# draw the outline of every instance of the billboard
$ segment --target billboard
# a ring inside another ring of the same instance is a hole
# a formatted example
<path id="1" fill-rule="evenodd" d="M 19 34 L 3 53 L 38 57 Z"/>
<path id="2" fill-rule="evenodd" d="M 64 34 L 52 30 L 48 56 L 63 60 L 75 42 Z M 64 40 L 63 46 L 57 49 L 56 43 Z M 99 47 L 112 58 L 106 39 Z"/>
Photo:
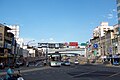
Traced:
<path id="1" fill-rule="evenodd" d="M 78 42 L 69 42 L 69 46 L 78 46 Z"/>

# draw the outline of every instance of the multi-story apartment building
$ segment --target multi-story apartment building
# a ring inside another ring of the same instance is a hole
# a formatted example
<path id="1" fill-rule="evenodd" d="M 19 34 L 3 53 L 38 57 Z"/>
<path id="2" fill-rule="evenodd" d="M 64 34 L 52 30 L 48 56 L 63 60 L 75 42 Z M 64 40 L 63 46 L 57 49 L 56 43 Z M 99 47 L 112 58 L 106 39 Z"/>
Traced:
<path id="1" fill-rule="evenodd" d="M 18 41 L 20 33 L 19 26 L 17 25 L 6 25 L 10 28 L 12 29 L 8 31 L 12 33 L 13 33 L 16 40 L 17 41 Z"/>
<path id="2" fill-rule="evenodd" d="M 118 25 L 116 25 L 116 30 L 117 36 L 116 34 L 117 39 L 115 40 L 114 41 L 114 42 L 118 41 L 118 49 L 117 47 L 118 51 L 117 49 L 118 53 L 120 53 L 120 36 L 119 38 L 120 34 L 120 0 L 116 0 L 117 4 L 117 10 L 118 14 L 117 12 L 118 16 Z"/>
<path id="3" fill-rule="evenodd" d="M 116 54 L 120 53 L 120 41 L 119 28 L 118 24 L 114 25 L 114 30 L 113 28 L 114 32 L 114 35 L 112 40 L 113 48 L 113 54 L 114 54 L 118 53 Z"/>
<path id="4" fill-rule="evenodd" d="M 20 29 L 18 25 L 6 25 L 10 28 L 12 29 L 7 32 L 10 32 L 14 34 L 14 37 L 16 41 L 16 56 L 18 56 L 22 54 L 21 52 L 20 54 L 20 48 L 23 48 L 23 40 L 24 39 L 20 38 Z"/>
<path id="5" fill-rule="evenodd" d="M 113 26 L 109 26 L 108 23 L 109 22 L 101 22 L 99 27 L 98 25 L 93 31 L 93 38 L 96 37 L 100 37 L 104 36 L 106 31 L 111 30 L 113 30 Z"/>
<path id="6" fill-rule="evenodd" d="M 102 50 L 106 51 L 104 52 L 105 54 L 104 55 L 114 54 L 113 53 L 113 46 L 112 39 L 114 39 L 114 30 L 109 30 L 105 33 L 104 46 L 103 48 L 102 46 Z"/>
<path id="7" fill-rule="evenodd" d="M 12 29 L 2 24 L 0 24 L 0 62 L 2 62 L 7 65 L 8 64 L 12 64 L 13 61 L 14 63 L 14 58 L 16 43 L 14 38 L 14 34 L 10 32 L 7 32 Z"/>
<path id="8" fill-rule="evenodd" d="M 113 26 L 109 26 L 108 23 L 109 22 L 101 22 L 100 26 L 97 26 L 93 31 L 93 39 L 91 41 L 93 45 L 96 44 L 98 45 L 98 48 L 93 50 L 97 50 L 98 54 L 99 55 L 103 55 L 108 54 L 108 50 L 109 46 L 111 46 L 111 37 L 112 33 L 111 33 L 113 29 Z M 107 45 L 108 43 L 109 45 Z M 107 41 L 107 42 L 106 43 L 106 41 Z"/>
<path id="9" fill-rule="evenodd" d="M 120 0 L 116 0 L 117 4 L 117 8 L 118 16 L 118 25 L 120 28 Z M 119 28 L 119 32 L 120 34 L 120 30 Z"/>

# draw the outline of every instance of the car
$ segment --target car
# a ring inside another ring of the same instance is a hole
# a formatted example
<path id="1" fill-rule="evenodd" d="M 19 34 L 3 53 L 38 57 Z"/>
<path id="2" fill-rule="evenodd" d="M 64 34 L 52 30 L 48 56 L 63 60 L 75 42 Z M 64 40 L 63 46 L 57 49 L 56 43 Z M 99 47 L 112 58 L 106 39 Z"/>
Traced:
<path id="1" fill-rule="evenodd" d="M 71 64 L 70 61 L 64 61 L 63 65 L 68 66 L 72 65 Z"/>
<path id="2" fill-rule="evenodd" d="M 74 64 L 77 65 L 79 64 L 78 60 L 75 60 Z"/>

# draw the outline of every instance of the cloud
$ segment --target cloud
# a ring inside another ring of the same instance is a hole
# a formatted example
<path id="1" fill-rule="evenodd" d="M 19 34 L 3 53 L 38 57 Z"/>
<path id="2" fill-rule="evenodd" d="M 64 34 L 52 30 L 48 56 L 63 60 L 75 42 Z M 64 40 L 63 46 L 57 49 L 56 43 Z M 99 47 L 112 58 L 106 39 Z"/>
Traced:
<path id="1" fill-rule="evenodd" d="M 35 40 L 36 39 L 28 38 L 23 38 L 23 42 L 26 43 L 30 42 L 31 41 Z"/>
<path id="2" fill-rule="evenodd" d="M 49 42 L 55 42 L 53 38 L 49 38 L 48 41 Z"/>
<path id="3" fill-rule="evenodd" d="M 113 14 L 108 14 L 107 17 L 108 19 L 112 19 L 114 17 Z"/>
<path id="4" fill-rule="evenodd" d="M 52 41 L 55 39 L 51 38 L 48 40 Z"/>
<path id="5" fill-rule="evenodd" d="M 117 17 L 116 18 L 117 15 L 116 14 L 117 10 L 116 9 L 112 9 L 107 13 L 109 14 L 102 15 L 103 18 L 112 19 L 116 19 Z"/>
<path id="6" fill-rule="evenodd" d="M 115 9 L 111 10 L 114 12 L 117 12 L 117 10 Z"/>
<path id="7" fill-rule="evenodd" d="M 40 39 L 41 44 L 43 42 L 47 43 L 45 42 L 54 42 L 54 39 L 53 38 L 50 38 L 46 39 Z"/>
<path id="8" fill-rule="evenodd" d="M 39 40 L 43 42 L 46 40 L 44 39 Z"/>

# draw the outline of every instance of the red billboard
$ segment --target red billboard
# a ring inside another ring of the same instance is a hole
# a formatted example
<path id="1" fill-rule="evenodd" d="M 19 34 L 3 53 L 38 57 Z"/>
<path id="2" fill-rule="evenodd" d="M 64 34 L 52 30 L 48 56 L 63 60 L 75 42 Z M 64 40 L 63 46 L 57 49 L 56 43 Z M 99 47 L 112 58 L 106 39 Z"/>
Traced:
<path id="1" fill-rule="evenodd" d="M 69 42 L 69 46 L 78 46 L 78 42 Z"/>

